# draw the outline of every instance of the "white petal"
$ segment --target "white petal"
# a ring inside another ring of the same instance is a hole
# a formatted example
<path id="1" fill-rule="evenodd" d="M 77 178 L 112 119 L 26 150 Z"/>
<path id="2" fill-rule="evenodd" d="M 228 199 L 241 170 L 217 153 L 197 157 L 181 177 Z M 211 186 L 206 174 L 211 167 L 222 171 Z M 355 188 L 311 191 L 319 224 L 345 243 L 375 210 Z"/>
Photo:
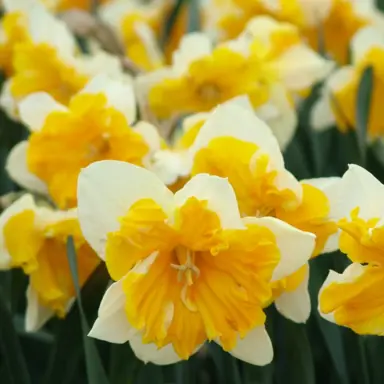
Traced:
<path id="1" fill-rule="evenodd" d="M 11 88 L 12 82 L 12 78 L 10 78 L 5 81 L 2 87 L 0 97 L 0 105 L 2 108 L 10 118 L 14 120 L 18 120 L 18 112 L 17 103 L 14 96 L 12 95 Z"/>
<path id="2" fill-rule="evenodd" d="M 266 227 L 274 233 L 277 245 L 280 251 L 280 261 L 273 273 L 272 281 L 277 281 L 291 274 L 307 263 L 311 256 L 315 246 L 315 235 L 311 233 L 302 231 L 282 221 L 272 217 L 255 218 L 251 217 L 249 217 L 242 219 L 247 223 L 251 223 Z"/>
<path id="3" fill-rule="evenodd" d="M 229 352 L 235 357 L 250 364 L 261 366 L 267 365 L 272 361 L 273 357 L 273 349 L 271 341 L 269 336 L 264 326 L 260 326 L 253 329 L 242 339 L 238 337 L 237 343 L 235 348 Z"/>
<path id="4" fill-rule="evenodd" d="M 259 117 L 268 124 L 276 138 L 282 151 L 286 148 L 291 141 L 295 133 L 297 125 L 297 115 L 294 106 L 288 98 L 286 90 L 279 86 L 276 86 L 271 89 L 270 101 L 257 109 L 255 111 L 258 117 Z"/>
<path id="5" fill-rule="evenodd" d="M 365 220 L 376 217 L 384 217 L 384 185 L 378 180 L 368 171 L 357 165 L 349 165 L 349 168 L 343 176 L 340 185 L 340 193 L 342 197 L 339 202 L 338 211 L 338 217 L 349 217 L 350 213 L 354 208 L 360 207 L 359 216 Z"/>
<path id="6" fill-rule="evenodd" d="M 202 127 L 195 141 L 190 150 L 193 156 L 199 149 L 206 147 L 213 138 L 229 136 L 248 142 L 254 143 L 264 151 L 270 155 L 271 159 L 277 167 L 282 167 L 284 163 L 278 143 L 270 128 L 260 119 L 256 115 L 253 111 L 242 106 L 231 104 L 224 104 L 217 107 Z"/>
<path id="7" fill-rule="evenodd" d="M 91 80 L 82 91 L 84 93 L 92 93 L 96 94 L 101 93 L 107 97 L 108 102 L 108 106 L 116 109 L 125 115 L 128 122 L 131 123 L 136 119 L 136 105 L 133 85 L 130 83 L 111 79 L 111 77 L 104 74 L 100 74 Z"/>
<path id="8" fill-rule="evenodd" d="M 333 67 L 333 62 L 324 59 L 318 54 L 303 44 L 299 44 L 294 46 L 286 51 L 278 60 L 276 64 L 286 86 L 289 90 L 298 91 L 303 90 L 310 87 L 317 82 L 325 78 L 329 74 Z"/>
<path id="9" fill-rule="evenodd" d="M 179 178 L 189 176 L 192 165 L 192 160 L 187 151 L 179 151 L 163 150 L 159 150 L 153 154 L 149 168 L 153 172 L 167 185 L 171 185 L 176 182 Z"/>
<path id="10" fill-rule="evenodd" d="M 20 11 L 25 12 L 29 10 L 32 6 L 35 6 L 38 2 L 35 0 L 2 0 L 2 4 L 4 9 L 7 13 Z"/>
<path id="11" fill-rule="evenodd" d="M 141 199 L 150 198 L 162 207 L 168 215 L 173 210 L 173 194 L 165 186 L 157 176 L 147 170 L 125 162 L 107 160 L 94 163 L 81 171 L 78 181 L 78 208 L 80 225 L 85 238 L 100 257 L 104 259 L 106 237 L 108 233 L 120 229 L 118 219 L 127 213 L 132 204 Z"/>
<path id="12" fill-rule="evenodd" d="M 145 121 L 139 121 L 134 127 L 134 131 L 138 133 L 142 136 L 149 147 L 150 148 L 150 152 L 153 152 L 159 150 L 161 146 L 161 138 L 158 131 L 155 126 Z"/>
<path id="13" fill-rule="evenodd" d="M 54 311 L 41 303 L 36 292 L 29 283 L 26 293 L 27 301 L 27 305 L 25 319 L 25 328 L 27 332 L 35 332 L 39 330 L 50 318 L 54 316 Z"/>
<path id="14" fill-rule="evenodd" d="M 322 131 L 332 127 L 336 122 L 335 116 L 331 107 L 331 101 L 327 95 L 323 93 L 319 98 L 314 105 L 310 113 L 310 124 L 313 129 L 317 131 Z"/>
<path id="15" fill-rule="evenodd" d="M 198 174 L 185 184 L 185 186 L 175 194 L 175 202 L 178 207 L 181 207 L 189 197 L 195 197 L 199 200 L 206 200 L 208 204 L 208 208 L 214 212 L 219 216 L 221 222 L 222 228 L 243 229 L 244 225 L 240 217 L 239 209 L 234 191 L 227 179 L 206 174 Z"/>
<path id="16" fill-rule="evenodd" d="M 29 24 L 28 30 L 33 42 L 37 44 L 41 43 L 45 43 L 56 49 L 61 59 L 68 61 L 72 61 L 76 48 L 76 42 L 73 36 L 69 31 L 65 23 L 54 16 L 41 6 L 35 6 L 30 11 L 28 16 Z"/>
<path id="17" fill-rule="evenodd" d="M 120 80 L 124 82 L 131 82 L 132 80 L 131 76 L 123 73 L 121 61 L 117 56 L 114 56 L 103 51 L 98 49 L 97 49 L 90 55 L 81 56 L 74 59 L 74 64 L 79 72 L 85 75 L 89 78 L 92 78 L 100 74 L 104 74 Z"/>
<path id="18" fill-rule="evenodd" d="M 351 41 L 352 57 L 352 62 L 356 63 L 363 59 L 366 54 L 373 48 L 377 48 L 384 49 L 384 36 L 383 31 L 381 31 L 372 26 L 368 26 L 363 28 L 356 32 L 354 36 Z"/>
<path id="19" fill-rule="evenodd" d="M 67 111 L 66 107 L 59 103 L 48 94 L 44 92 L 38 92 L 30 95 L 26 97 L 18 104 L 20 120 L 32 131 L 37 131 L 42 128 L 47 117 L 50 113 L 58 111 Z"/>
<path id="20" fill-rule="evenodd" d="M 29 190 L 42 194 L 47 195 L 48 191 L 46 184 L 41 180 L 37 176 L 30 172 L 27 166 L 27 157 L 28 141 L 22 141 L 17 144 L 11 151 L 7 159 L 6 165 L 6 169 L 10 177 L 18 184 Z"/>
<path id="21" fill-rule="evenodd" d="M 198 123 L 203 122 L 210 116 L 210 113 L 203 112 L 199 113 L 198 113 L 185 117 L 182 122 L 182 129 L 184 133 L 187 132 Z"/>
<path id="22" fill-rule="evenodd" d="M 351 66 L 344 66 L 332 73 L 327 80 L 325 84 L 325 87 L 324 92 L 336 92 L 344 88 L 347 84 L 353 80 L 354 74 L 354 68 Z"/>
<path id="23" fill-rule="evenodd" d="M 304 279 L 301 283 L 295 290 L 290 292 L 284 291 L 279 297 L 275 299 L 275 305 L 277 310 L 285 317 L 297 323 L 305 323 L 308 319 L 310 315 L 311 307 L 310 297 L 308 292 L 309 270 L 309 266 L 307 266 L 306 274 Z"/>
<path id="24" fill-rule="evenodd" d="M 122 286 L 123 280 L 113 283 L 106 291 L 101 302 L 98 312 L 98 316 L 88 336 L 113 343 L 117 343 L 121 344 L 126 342 L 138 331 L 129 324 L 125 309 L 126 297 L 123 291 L 123 287 Z"/>
<path id="25" fill-rule="evenodd" d="M 319 178 L 303 180 L 300 182 L 304 184 L 309 184 L 321 190 L 325 194 L 328 199 L 330 208 L 330 212 L 328 218 L 333 221 L 336 222 L 344 217 L 342 209 L 343 204 L 342 202 L 345 196 L 343 196 L 341 188 L 342 184 L 342 179 L 338 177 L 327 177 L 323 178 Z M 336 251 L 338 249 L 339 231 L 329 237 L 323 249 L 322 253 L 327 253 Z"/>
<path id="26" fill-rule="evenodd" d="M 196 32 L 185 35 L 182 39 L 179 48 L 174 52 L 173 57 L 173 66 L 175 70 L 179 73 L 186 71 L 189 66 L 192 62 L 210 54 L 212 50 L 212 43 L 208 35 L 200 32 Z"/>
<path id="27" fill-rule="evenodd" d="M 160 349 L 153 343 L 147 344 L 142 343 L 142 336 L 139 334 L 131 338 L 130 343 L 131 347 L 137 358 L 141 360 L 145 363 L 149 362 L 158 365 L 166 365 L 173 364 L 181 360 L 175 351 L 171 343 Z"/>
<path id="28" fill-rule="evenodd" d="M 26 210 L 32 210 L 36 211 L 36 206 L 33 199 L 32 195 L 29 194 L 25 194 L 17 200 L 2 212 L 0 216 L 0 269 L 9 269 L 11 258 L 6 248 L 4 236 L 3 231 L 4 226 L 11 217 Z"/>
<path id="29" fill-rule="evenodd" d="M 358 263 L 353 263 L 347 267 L 342 274 L 340 274 L 332 270 L 330 270 L 328 275 L 321 288 L 318 295 L 319 299 L 319 305 L 318 309 L 321 316 L 325 319 L 331 322 L 335 323 L 334 314 L 330 313 L 326 314 L 321 312 L 320 307 L 320 298 L 322 293 L 327 287 L 333 283 L 348 283 L 352 282 L 364 273 L 366 267 Z"/>

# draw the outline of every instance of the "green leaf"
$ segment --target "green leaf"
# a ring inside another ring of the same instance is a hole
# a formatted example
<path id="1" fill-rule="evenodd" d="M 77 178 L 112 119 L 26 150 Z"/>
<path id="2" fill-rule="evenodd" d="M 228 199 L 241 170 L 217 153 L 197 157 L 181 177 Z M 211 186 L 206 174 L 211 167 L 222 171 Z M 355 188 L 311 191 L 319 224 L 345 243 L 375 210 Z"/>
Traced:
<path id="1" fill-rule="evenodd" d="M 238 361 L 228 353 L 222 350 L 222 348 L 215 343 L 209 343 L 208 345 L 210 354 L 211 354 L 216 370 L 216 381 L 214 382 L 225 384 L 243 384 L 241 378 L 239 368 L 241 362 Z"/>
<path id="2" fill-rule="evenodd" d="M 0 342 L 1 360 L 5 366 L 5 372 L 7 372 L 8 379 L 7 383 L 12 384 L 30 384 L 30 379 L 23 353 L 22 352 L 19 340 L 13 323 L 12 316 L 6 304 L 3 291 L 0 287 Z"/>
<path id="3" fill-rule="evenodd" d="M 356 102 L 356 134 L 360 157 L 361 161 L 360 163 L 363 167 L 366 163 L 366 159 L 367 137 L 367 132 L 369 123 L 371 100 L 373 91 L 374 83 L 374 70 L 372 66 L 368 66 L 364 71 L 361 77 L 360 82 L 358 88 Z"/>
<path id="4" fill-rule="evenodd" d="M 337 381 L 341 384 L 348 384 L 348 373 L 346 363 L 346 357 L 344 351 L 343 339 L 340 327 L 325 320 L 321 317 L 318 311 L 318 293 L 329 271 L 332 267 L 332 257 L 342 256 L 338 253 L 328 255 L 325 257 L 321 257 L 311 260 L 310 271 L 310 279 L 309 286 L 311 298 L 312 315 L 315 325 L 312 332 L 320 331 L 321 336 L 323 337 L 326 348 L 326 352 L 329 356 L 334 369 L 338 376 Z"/>
<path id="5" fill-rule="evenodd" d="M 168 15 L 165 21 L 164 22 L 164 29 L 160 41 L 161 39 L 161 46 L 164 48 L 168 41 L 172 32 L 176 22 L 181 12 L 183 6 L 186 0 L 177 0 L 174 6 Z"/>
<path id="6" fill-rule="evenodd" d="M 142 362 L 136 358 L 128 342 L 124 344 L 111 344 L 110 353 L 110 363 L 109 367 L 110 377 L 110 382 L 114 384 L 126 384 L 132 381 L 134 377 L 136 372 L 142 364 Z"/>
<path id="7" fill-rule="evenodd" d="M 87 336 L 89 332 L 89 325 L 84 310 L 80 290 L 78 275 L 77 258 L 73 238 L 69 236 L 67 243 L 67 254 L 71 272 L 76 294 L 77 303 L 79 308 L 85 353 L 86 367 L 89 384 L 108 384 L 108 379 L 102 364 L 102 362 L 95 344 L 95 340 Z"/>
<path id="8" fill-rule="evenodd" d="M 163 384 L 164 382 L 163 378 L 163 374 L 161 366 L 159 366 L 152 364 L 145 364 L 140 368 L 137 376 L 133 382 L 135 384 Z"/>
<path id="9" fill-rule="evenodd" d="M 275 319 L 274 339 L 275 359 L 277 377 L 276 378 L 276 383 L 281 384 L 291 383 L 300 384 L 315 384 L 315 370 L 311 347 L 306 332 L 306 328 L 304 324 L 297 324 L 280 316 Z"/>
<path id="10" fill-rule="evenodd" d="M 55 343 L 51 352 L 51 358 L 46 371 L 44 384 L 70 384 L 74 383 L 74 377 L 80 377 L 79 368 L 84 354 L 83 339 L 79 308 L 75 304 L 64 320 L 58 322 Z M 101 263 L 85 284 L 82 290 L 83 306 L 85 313 L 92 317 L 91 320 L 95 318 L 102 297 L 105 291 L 109 278 L 104 263 Z"/>
<path id="11" fill-rule="evenodd" d="M 196 32 L 201 30 L 200 9 L 200 4 L 198 0 L 189 0 L 188 11 L 188 32 Z"/>

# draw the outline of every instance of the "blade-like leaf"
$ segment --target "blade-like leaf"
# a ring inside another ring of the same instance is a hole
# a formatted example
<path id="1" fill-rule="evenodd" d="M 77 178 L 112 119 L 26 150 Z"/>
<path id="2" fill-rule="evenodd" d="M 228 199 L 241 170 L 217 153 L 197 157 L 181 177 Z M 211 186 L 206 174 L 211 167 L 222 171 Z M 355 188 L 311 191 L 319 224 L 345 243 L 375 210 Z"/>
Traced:
<path id="1" fill-rule="evenodd" d="M 316 384 L 314 364 L 311 347 L 306 332 L 305 324 L 297 324 L 280 316 L 275 321 L 274 343 L 275 351 L 276 377 L 276 384 L 292 383 L 299 384 Z"/>
<path id="2" fill-rule="evenodd" d="M 171 34 L 177 20 L 180 15 L 182 8 L 184 4 L 187 0 L 177 0 L 174 6 L 170 12 L 168 16 L 164 22 L 164 29 L 161 38 L 161 44 L 164 48 L 165 46 L 169 40 Z"/>
<path id="3" fill-rule="evenodd" d="M 361 77 L 360 82 L 358 88 L 356 102 L 356 135 L 361 161 L 361 165 L 365 166 L 366 162 L 367 132 L 369 123 L 371 100 L 373 91 L 374 83 L 374 70 L 372 66 L 368 66 L 364 71 Z"/>
<path id="4" fill-rule="evenodd" d="M 30 384 L 30 379 L 23 353 L 22 352 L 18 337 L 13 323 L 12 316 L 5 302 L 3 290 L 0 287 L 0 342 L 1 360 L 6 367 L 5 371 L 7 372 L 9 384 Z"/>
<path id="5" fill-rule="evenodd" d="M 89 384 L 108 384 L 108 379 L 102 364 L 102 362 L 96 347 L 95 341 L 87 336 L 89 332 L 89 325 L 83 307 L 79 284 L 76 252 L 72 236 L 69 237 L 67 243 L 67 254 L 73 281 L 76 293 L 76 298 L 80 313 L 84 347 L 85 351 L 86 366 L 88 379 Z"/>
<path id="6" fill-rule="evenodd" d="M 44 383 L 49 384 L 53 383 L 58 384 L 73 384 L 75 376 L 79 377 L 79 368 L 84 352 L 82 330 L 79 309 L 79 307 L 74 305 L 64 320 L 60 322 L 56 336 L 56 340 L 52 350 L 51 357 L 45 377 Z M 95 315 L 108 282 L 109 277 L 104 264 L 100 264 L 86 283 L 81 291 L 83 306 L 85 313 Z"/>
<path id="7" fill-rule="evenodd" d="M 129 342 L 124 344 L 112 344 L 110 350 L 110 362 L 109 366 L 110 378 L 110 382 L 114 384 L 126 384 L 131 382 L 142 365 L 141 361 L 137 359 L 130 347 Z"/>

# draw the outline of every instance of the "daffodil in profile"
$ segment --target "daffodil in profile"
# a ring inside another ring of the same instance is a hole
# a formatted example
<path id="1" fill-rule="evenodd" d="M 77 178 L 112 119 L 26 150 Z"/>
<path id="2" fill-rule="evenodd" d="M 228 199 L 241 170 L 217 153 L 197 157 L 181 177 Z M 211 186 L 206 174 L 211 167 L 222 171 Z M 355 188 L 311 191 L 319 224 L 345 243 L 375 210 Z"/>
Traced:
<path id="1" fill-rule="evenodd" d="M 115 343 L 129 342 L 135 353 L 140 359 L 158 364 L 169 364 L 189 357 L 200 348 L 206 340 L 214 341 L 238 358 L 256 365 L 265 365 L 271 361 L 273 353 L 271 343 L 264 326 L 263 303 L 271 297 L 271 283 L 292 273 L 305 264 L 312 253 L 315 242 L 314 235 L 299 230 L 275 218 L 241 218 L 233 189 L 226 179 L 205 174 L 195 176 L 174 194 L 152 172 L 131 164 L 115 161 L 102 161 L 91 164 L 80 173 L 78 186 L 79 217 L 83 234 L 91 246 L 106 263 L 109 272 L 115 283 L 107 290 L 99 308 L 98 316 L 89 336 Z"/>
<path id="2" fill-rule="evenodd" d="M 10 153 L 7 163 L 7 169 L 11 177 L 22 186 L 41 193 L 49 194 L 53 200 L 61 209 L 76 207 L 76 187 L 78 174 L 82 168 L 95 161 L 105 159 L 116 159 L 143 165 L 147 155 L 159 145 L 157 131 L 150 124 L 140 123 L 133 128 L 131 124 L 136 120 L 136 107 L 132 84 L 110 79 L 108 76 L 99 75 L 89 82 L 85 88 L 71 99 L 68 107 L 60 104 L 46 93 L 36 93 L 23 100 L 19 106 L 21 119 L 32 130 L 28 140 L 18 143 Z"/>
<path id="3" fill-rule="evenodd" d="M 204 173 L 228 178 L 236 194 L 241 216 L 275 217 L 300 229 L 316 234 L 316 246 L 313 252 L 314 256 L 337 249 L 337 227 L 334 217 L 334 211 L 338 201 L 338 178 L 315 179 L 299 182 L 285 167 L 283 158 L 276 139 L 268 126 L 256 116 L 250 106 L 226 103 L 216 109 L 201 128 L 189 151 L 192 158 L 192 176 Z M 309 317 L 310 305 L 307 287 L 308 271 L 304 269 L 274 285 L 275 298 L 278 309 L 289 318 L 301 322 Z M 291 294 L 288 296 L 281 296 L 286 287 Z"/>
<path id="4" fill-rule="evenodd" d="M 358 89 L 364 73 L 369 67 L 373 71 L 372 82 L 372 90 L 370 106 L 370 111 L 367 129 L 369 139 L 374 140 L 382 136 L 384 131 L 381 102 L 384 92 L 383 80 L 384 34 L 380 31 L 372 27 L 366 27 L 358 32 L 354 37 L 351 44 L 352 60 L 352 64 L 347 66 L 341 67 L 330 76 L 325 85 L 322 96 L 314 108 L 312 115 L 312 123 L 314 128 L 318 130 L 326 129 L 335 124 L 343 132 L 356 128 L 356 114 Z"/>
<path id="5" fill-rule="evenodd" d="M 147 4 L 133 1 L 129 2 L 122 0 L 115 0 L 109 2 L 100 8 L 100 18 L 113 28 L 121 39 L 124 47 L 126 56 L 142 70 L 147 71 L 156 69 L 164 65 L 164 58 L 159 46 L 157 39 L 161 31 L 162 19 L 165 15 L 167 8 L 167 1 L 161 0 L 157 0 Z"/>
<path id="6" fill-rule="evenodd" d="M 383 316 L 384 300 L 381 289 L 384 282 L 383 255 L 383 216 L 384 209 L 383 202 L 384 186 L 371 174 L 366 170 L 356 165 L 350 165 L 348 171 L 344 174 L 340 188 L 344 197 L 339 206 L 339 220 L 338 225 L 341 231 L 339 245 L 341 252 L 345 253 L 352 263 L 341 274 L 331 270 L 319 294 L 319 311 L 328 320 L 351 329 L 359 334 L 365 334 L 384 335 L 384 320 Z"/>
<path id="7" fill-rule="evenodd" d="M 70 235 L 73 239 L 77 255 L 79 285 L 83 285 L 99 263 L 99 259 L 84 239 L 81 233 L 76 210 L 60 211 L 36 205 L 32 196 L 27 194 L 17 200 L 0 215 L 0 269 L 5 270 L 13 268 L 21 268 L 29 278 L 29 283 L 26 294 L 27 302 L 25 325 L 27 332 L 36 331 L 53 316 L 64 317 L 74 301 L 75 291 L 66 251 L 67 240 Z"/>

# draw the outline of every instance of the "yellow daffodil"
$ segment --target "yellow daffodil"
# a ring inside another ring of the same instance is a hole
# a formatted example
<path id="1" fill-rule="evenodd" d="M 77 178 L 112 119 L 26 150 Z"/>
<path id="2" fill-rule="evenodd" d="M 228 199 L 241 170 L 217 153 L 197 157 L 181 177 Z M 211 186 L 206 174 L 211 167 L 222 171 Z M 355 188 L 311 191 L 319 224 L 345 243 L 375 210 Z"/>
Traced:
<path id="1" fill-rule="evenodd" d="M 3 2 L 3 6 L 5 13 L 0 22 L 0 70 L 3 71 L 6 76 L 10 76 L 13 72 L 13 59 L 15 47 L 18 44 L 28 40 L 28 37 L 26 29 L 27 25 L 27 13 L 31 6 L 31 2 L 26 0 L 24 1 L 8 1 Z"/>
<path id="2" fill-rule="evenodd" d="M 336 250 L 335 238 L 337 234 L 337 226 L 333 219 L 333 213 L 337 200 L 337 192 L 338 178 L 305 180 L 300 182 L 289 172 L 285 169 L 283 158 L 276 140 L 268 126 L 253 113 L 252 109 L 232 103 L 217 107 L 201 128 L 189 151 L 192 158 L 192 175 L 206 173 L 228 178 L 236 194 L 241 216 L 276 217 L 304 231 L 310 232 L 316 235 L 316 246 L 312 256 Z M 274 287 L 278 309 L 286 316 L 296 321 L 305 321 L 309 315 L 310 308 L 308 295 L 306 301 L 296 299 L 307 294 L 307 272 L 303 270 L 285 280 L 278 282 Z M 299 312 L 295 313 L 297 306 L 289 306 L 289 299 L 303 306 Z M 283 304 L 278 300 L 286 287 L 290 294 L 282 297 Z"/>
<path id="3" fill-rule="evenodd" d="M 88 0 L 41 0 L 43 4 L 47 6 L 48 8 L 52 10 L 61 12 L 64 11 L 76 9 L 86 10 L 90 11 L 91 9 L 91 2 Z M 102 4 L 110 2 L 112 0 L 100 0 L 99 3 Z"/>
<path id="4" fill-rule="evenodd" d="M 368 25 L 383 25 L 383 18 L 376 6 L 375 1 L 371 0 L 361 1 L 347 0 L 241 0 L 212 0 L 207 8 L 208 13 L 214 21 L 214 26 L 207 26 L 211 30 L 217 27 L 219 36 L 223 39 L 234 38 L 239 35 L 246 25 L 254 16 L 269 15 L 277 19 L 291 23 L 297 26 L 309 42 L 313 49 L 318 50 L 320 41 L 327 54 L 341 64 L 347 63 L 349 56 L 349 44 L 352 37 L 359 29 Z"/>
<path id="5" fill-rule="evenodd" d="M 375 139 L 382 136 L 384 132 L 381 101 L 384 95 L 383 77 L 384 39 L 384 34 L 380 32 L 372 27 L 368 27 L 359 31 L 352 40 L 352 64 L 348 66 L 342 67 L 333 73 L 328 80 L 325 85 L 322 96 L 314 108 L 312 115 L 312 124 L 314 128 L 319 130 L 327 128 L 336 123 L 339 129 L 344 132 L 352 128 L 356 128 L 356 120 L 357 94 L 359 85 L 364 71 L 369 67 L 373 67 L 373 91 L 371 96 L 370 113 L 368 124 L 368 134 L 370 139 Z"/>
<path id="6" fill-rule="evenodd" d="M 24 187 L 44 193 L 49 193 L 55 203 L 61 208 L 76 207 L 76 187 L 78 174 L 81 169 L 94 161 L 105 159 L 116 159 L 142 165 L 152 149 L 158 149 L 159 141 L 156 130 L 150 124 L 140 123 L 134 129 L 130 124 L 136 119 L 136 107 L 132 84 L 109 79 L 107 76 L 100 75 L 92 80 L 82 91 L 74 96 L 67 107 L 58 103 L 46 93 L 32 94 L 21 102 L 19 108 L 22 121 L 31 129 L 29 140 L 20 142 L 11 152 L 7 165 L 8 172 L 14 180 Z"/>
<path id="7" fill-rule="evenodd" d="M 26 27 L 27 40 L 15 45 L 13 52 L 13 65 L 14 73 L 7 83 L 3 90 L 1 104 L 9 108 L 18 101 L 32 93 L 41 91 L 49 93 L 55 100 L 63 104 L 67 104 L 72 96 L 84 87 L 89 79 L 99 73 L 104 73 L 122 76 L 122 69 L 118 59 L 103 52 L 98 51 L 94 54 L 89 56 L 81 55 L 74 38 L 63 22 L 57 19 L 42 6 L 34 6 L 28 11 Z M 15 115 L 15 111 L 9 110 L 10 115 Z"/>
<path id="8" fill-rule="evenodd" d="M 331 65 L 303 44 L 300 40 L 297 29 L 291 25 L 278 23 L 267 17 L 261 17 L 251 21 L 243 35 L 239 39 L 222 44 L 214 48 L 206 35 L 198 33 L 187 35 L 183 40 L 179 49 L 174 55 L 173 66 L 140 77 L 138 81 L 138 90 L 148 94 L 149 106 L 158 117 L 167 118 L 174 114 L 208 111 L 217 105 L 240 95 L 248 95 L 256 113 L 270 124 L 281 140 L 284 136 L 283 148 L 287 145 L 294 132 L 296 124 L 296 115 L 292 96 L 308 88 L 327 74 Z"/>
<path id="9" fill-rule="evenodd" d="M 384 187 L 372 174 L 358 166 L 352 164 L 342 178 L 341 191 L 343 198 L 339 205 L 339 214 L 341 219 L 338 223 L 341 232 L 339 242 L 340 250 L 347 255 L 352 262 L 341 275 L 331 270 L 319 294 L 319 308 L 322 315 L 327 319 L 339 325 L 347 327 L 360 334 L 367 334 L 384 335 L 384 320 L 383 316 L 384 300 L 381 290 L 384 281 L 383 256 L 383 211 L 383 203 Z"/>
<path id="10" fill-rule="evenodd" d="M 124 0 L 116 0 L 110 2 L 100 9 L 100 14 L 102 19 L 115 29 L 117 33 L 121 36 L 126 52 L 126 56 L 130 59 L 140 68 L 146 71 L 152 70 L 161 67 L 165 61 L 161 52 L 156 39 L 159 34 L 161 27 L 161 22 L 164 12 L 167 8 L 167 2 L 163 0 L 154 1 L 149 4 L 145 4 L 137 2 L 128 2 Z"/>
<path id="11" fill-rule="evenodd" d="M 265 316 L 262 307 L 271 294 L 270 282 L 281 279 L 303 266 L 313 251 L 315 237 L 274 218 L 241 218 L 233 189 L 226 179 L 205 174 L 196 175 L 180 190 L 174 194 L 150 171 L 130 164 L 116 161 L 95 162 L 80 173 L 78 187 L 79 215 L 83 235 L 101 258 L 105 260 L 109 273 L 116 282 L 106 292 L 99 309 L 98 317 L 89 336 L 116 343 L 130 342 L 135 354 L 144 361 L 159 364 L 169 364 L 189 357 L 201 347 L 205 340 L 216 341 L 234 356 L 252 364 L 263 365 L 271 361 L 273 353 L 271 343 L 264 327 Z"/>
<path id="12" fill-rule="evenodd" d="M 27 304 L 25 326 L 27 331 L 36 331 L 52 316 L 64 317 L 72 304 L 75 296 L 75 291 L 67 257 L 66 248 L 67 238 L 72 235 L 77 253 L 79 284 L 83 285 L 99 263 L 99 259 L 91 248 L 85 241 L 81 233 L 76 210 L 64 211 L 58 211 L 45 207 L 37 207 L 31 195 L 24 195 L 5 210 L 0 216 L 0 269 L 5 270 L 12 268 L 22 268 L 25 274 L 29 275 L 29 285 L 27 289 Z"/>

